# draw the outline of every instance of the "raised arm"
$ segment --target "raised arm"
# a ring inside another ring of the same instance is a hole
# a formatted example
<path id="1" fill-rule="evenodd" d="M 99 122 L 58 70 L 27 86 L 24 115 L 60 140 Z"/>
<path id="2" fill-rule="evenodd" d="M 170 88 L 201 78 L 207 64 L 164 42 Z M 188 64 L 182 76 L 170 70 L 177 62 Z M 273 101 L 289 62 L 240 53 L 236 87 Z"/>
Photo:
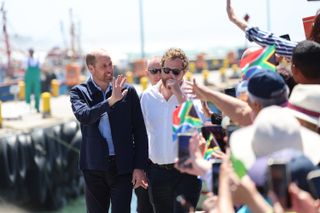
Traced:
<path id="1" fill-rule="evenodd" d="M 258 27 L 250 27 L 247 22 L 243 19 L 238 17 L 235 13 L 232 4 L 231 0 L 227 0 L 227 4 L 226 8 L 228 16 L 230 21 L 240 28 L 240 29 L 246 33 L 246 37 L 249 41 L 254 42 L 261 46 L 265 47 L 266 46 L 275 45 L 277 54 L 290 58 L 292 57 L 293 48 L 297 45 L 297 42 L 289 41 L 285 39 L 275 35 L 273 33 L 264 31 L 259 29 Z"/>
<path id="2" fill-rule="evenodd" d="M 217 108 L 221 111 L 226 115 L 229 116 L 232 121 L 240 125 L 241 126 L 246 126 L 252 124 L 251 116 L 252 110 L 250 106 L 245 102 L 236 98 L 230 96 L 220 92 L 211 90 L 207 87 L 200 85 L 197 84 L 195 80 L 194 79 L 193 83 L 188 83 L 188 87 L 187 85 L 186 90 L 189 94 L 192 94 L 201 100 L 205 101 L 209 101 L 215 104 Z"/>
<path id="3" fill-rule="evenodd" d="M 248 23 L 245 20 L 238 17 L 236 15 L 232 6 L 231 0 L 227 0 L 227 6 L 226 8 L 229 19 L 229 20 L 239 27 L 242 31 L 246 31 L 244 30 L 248 27 Z"/>

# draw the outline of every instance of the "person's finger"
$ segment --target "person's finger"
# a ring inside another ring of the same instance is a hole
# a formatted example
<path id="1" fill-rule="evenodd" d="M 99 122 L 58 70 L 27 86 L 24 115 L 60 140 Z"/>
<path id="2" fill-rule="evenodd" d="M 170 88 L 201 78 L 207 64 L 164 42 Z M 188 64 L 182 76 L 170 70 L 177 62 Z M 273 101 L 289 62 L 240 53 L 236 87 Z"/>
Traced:
<path id="1" fill-rule="evenodd" d="M 188 95 L 195 95 L 196 97 L 196 93 L 192 90 L 187 90 L 189 89 L 183 91 Z"/>
<path id="2" fill-rule="evenodd" d="M 211 155 L 213 158 L 222 159 L 223 159 L 223 155 L 222 155 L 218 152 L 221 152 L 219 150 L 215 150 L 215 151 L 211 153 Z"/>
<path id="3" fill-rule="evenodd" d="M 134 185 L 133 186 L 134 190 L 135 189 L 142 185 L 142 183 L 141 179 L 136 179 L 136 181 Z"/>
<path id="4" fill-rule="evenodd" d="M 148 181 L 142 180 L 141 183 L 141 187 L 144 187 L 142 188 L 147 189 L 149 185 L 148 186 Z"/>
<path id="5" fill-rule="evenodd" d="M 290 193 L 294 194 L 298 194 L 300 190 L 296 184 L 294 183 L 292 183 L 290 184 L 288 189 Z"/>
<path id="6" fill-rule="evenodd" d="M 112 87 L 114 90 L 115 86 L 115 77 L 113 77 L 112 80 Z"/>
<path id="7" fill-rule="evenodd" d="M 273 204 L 273 208 L 275 213 L 283 213 L 284 211 L 277 197 L 274 192 L 270 191 L 268 194 L 268 196 L 271 200 Z"/>
<path id="8" fill-rule="evenodd" d="M 192 87 L 193 86 L 193 82 L 187 81 L 185 81 L 186 85 L 187 86 L 191 86 Z"/>
<path id="9" fill-rule="evenodd" d="M 132 181 L 131 181 L 133 186 L 135 186 L 137 182 L 136 183 L 136 179 L 132 179 Z"/>
<path id="10" fill-rule="evenodd" d="M 120 86 L 122 88 L 126 82 L 127 78 L 126 80 L 126 77 L 123 76 L 121 79 Z"/>

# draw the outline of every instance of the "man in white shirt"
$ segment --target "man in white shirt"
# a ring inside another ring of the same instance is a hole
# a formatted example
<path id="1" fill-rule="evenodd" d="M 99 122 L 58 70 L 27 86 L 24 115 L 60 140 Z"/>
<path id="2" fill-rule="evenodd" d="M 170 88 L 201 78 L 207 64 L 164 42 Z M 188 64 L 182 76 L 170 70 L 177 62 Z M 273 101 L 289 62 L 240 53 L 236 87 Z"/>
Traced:
<path id="1" fill-rule="evenodd" d="M 173 167 L 177 154 L 178 144 L 172 140 L 172 114 L 176 107 L 185 101 L 187 97 L 183 92 L 181 88 L 183 81 L 183 77 L 187 70 L 189 62 L 184 52 L 178 48 L 171 48 L 165 52 L 161 60 L 161 80 L 155 85 L 149 88 L 142 94 L 141 101 L 141 105 L 148 134 L 150 167 L 148 174 L 149 182 L 149 193 L 151 202 L 155 212 L 185 212 L 189 210 L 185 208 L 191 206 L 195 208 L 199 198 L 201 187 L 201 181 L 195 176 L 187 174 L 181 173 Z M 181 206 L 176 199 L 180 194 L 187 200 L 187 205 Z"/>
<path id="2" fill-rule="evenodd" d="M 147 68 L 146 72 L 150 83 L 150 87 L 158 83 L 161 79 L 161 57 L 156 56 L 149 59 L 147 63 Z M 139 187 L 135 189 L 135 193 L 137 197 L 137 212 L 140 213 L 148 213 L 153 212 L 153 208 L 150 202 L 149 196 L 148 193 L 148 189 L 146 189 L 142 187 Z"/>

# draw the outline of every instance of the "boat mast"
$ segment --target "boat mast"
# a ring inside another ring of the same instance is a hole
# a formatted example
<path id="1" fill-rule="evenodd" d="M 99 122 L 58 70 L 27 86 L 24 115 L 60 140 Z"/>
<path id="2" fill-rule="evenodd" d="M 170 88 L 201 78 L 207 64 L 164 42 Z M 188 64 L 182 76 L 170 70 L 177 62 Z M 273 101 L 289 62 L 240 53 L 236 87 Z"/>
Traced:
<path id="1" fill-rule="evenodd" d="M 75 44 L 75 39 L 76 41 L 75 34 L 75 27 L 73 17 L 72 9 L 69 9 L 70 21 L 71 22 L 70 29 L 70 35 L 71 39 L 70 37 L 71 47 L 70 46 L 71 50 L 71 60 L 74 61 L 76 57 Z"/>
<path id="2" fill-rule="evenodd" d="M 13 75 L 11 67 L 11 49 L 10 47 L 9 36 L 7 32 L 7 25 L 6 12 L 7 12 L 4 8 L 4 3 L 3 1 L 0 12 L 2 13 L 3 24 L 3 28 L 4 40 L 6 49 L 7 61 L 7 68 L 6 72 L 7 76 L 12 77 L 13 77 Z"/>

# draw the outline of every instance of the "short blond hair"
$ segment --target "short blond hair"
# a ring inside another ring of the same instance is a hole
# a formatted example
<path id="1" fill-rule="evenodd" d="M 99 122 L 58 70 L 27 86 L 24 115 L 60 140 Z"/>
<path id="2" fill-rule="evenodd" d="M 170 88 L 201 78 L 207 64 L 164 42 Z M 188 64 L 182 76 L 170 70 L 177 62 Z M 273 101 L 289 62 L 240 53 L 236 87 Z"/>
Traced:
<path id="1" fill-rule="evenodd" d="M 161 60 L 161 66 L 164 67 L 164 65 L 165 61 L 169 59 L 173 60 L 176 59 L 180 59 L 182 61 L 183 69 L 184 70 L 186 70 L 187 69 L 189 64 L 189 60 L 184 52 L 184 51 L 179 48 L 169 48 L 162 57 Z"/>

